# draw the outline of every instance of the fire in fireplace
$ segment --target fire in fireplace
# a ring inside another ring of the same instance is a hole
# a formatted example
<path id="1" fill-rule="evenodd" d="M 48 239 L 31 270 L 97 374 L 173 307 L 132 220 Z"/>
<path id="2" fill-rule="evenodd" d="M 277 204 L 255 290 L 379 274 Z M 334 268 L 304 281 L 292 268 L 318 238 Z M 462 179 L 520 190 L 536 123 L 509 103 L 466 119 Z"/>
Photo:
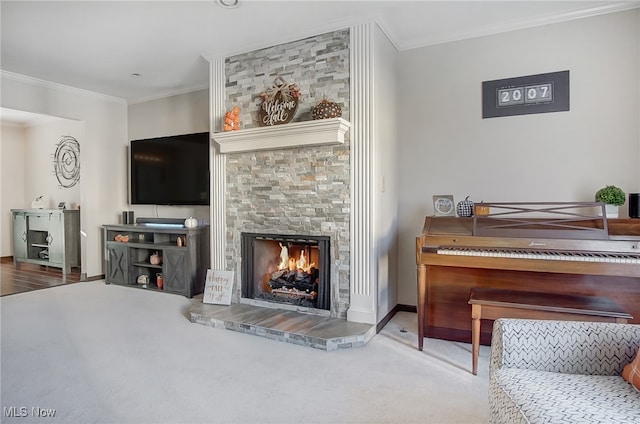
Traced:
<path id="1" fill-rule="evenodd" d="M 329 237 L 319 236 L 302 236 L 242 233 L 242 297 L 305 307 L 330 310 L 330 244 Z"/>

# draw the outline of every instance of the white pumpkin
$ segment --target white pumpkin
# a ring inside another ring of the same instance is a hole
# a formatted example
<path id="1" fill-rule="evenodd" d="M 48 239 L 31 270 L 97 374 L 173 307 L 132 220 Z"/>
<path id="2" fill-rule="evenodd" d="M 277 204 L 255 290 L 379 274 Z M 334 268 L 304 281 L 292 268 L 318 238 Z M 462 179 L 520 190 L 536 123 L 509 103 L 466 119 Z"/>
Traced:
<path id="1" fill-rule="evenodd" d="M 198 221 L 196 218 L 190 217 L 185 220 L 184 224 L 186 228 L 196 228 L 198 225 Z"/>

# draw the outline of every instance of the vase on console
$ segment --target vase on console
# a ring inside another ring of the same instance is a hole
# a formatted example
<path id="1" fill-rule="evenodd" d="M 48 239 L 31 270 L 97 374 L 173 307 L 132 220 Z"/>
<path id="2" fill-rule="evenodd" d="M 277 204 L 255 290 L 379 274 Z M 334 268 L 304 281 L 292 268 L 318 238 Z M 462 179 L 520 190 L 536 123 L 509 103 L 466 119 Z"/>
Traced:
<path id="1" fill-rule="evenodd" d="M 618 218 L 619 216 L 619 206 L 611 204 L 605 204 L 606 217 L 609 218 Z"/>

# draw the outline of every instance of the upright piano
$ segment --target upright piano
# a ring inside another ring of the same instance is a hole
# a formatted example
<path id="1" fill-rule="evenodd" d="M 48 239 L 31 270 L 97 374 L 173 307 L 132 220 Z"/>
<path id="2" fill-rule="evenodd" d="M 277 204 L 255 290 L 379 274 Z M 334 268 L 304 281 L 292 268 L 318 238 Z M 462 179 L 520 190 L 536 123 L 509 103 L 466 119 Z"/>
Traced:
<path id="1" fill-rule="evenodd" d="M 547 203 L 486 203 L 481 206 L 491 213 L 465 218 L 444 216 L 426 217 L 422 234 L 416 238 L 417 285 L 418 291 L 418 349 L 422 350 L 424 337 L 466 342 L 471 342 L 471 309 L 468 303 L 471 287 L 485 287 L 548 293 L 609 297 L 634 317 L 631 323 L 640 323 L 640 219 L 606 219 L 602 203 L 583 202 L 573 203 Z M 481 343 L 490 344 L 492 321 L 483 321 L 481 331 Z"/>

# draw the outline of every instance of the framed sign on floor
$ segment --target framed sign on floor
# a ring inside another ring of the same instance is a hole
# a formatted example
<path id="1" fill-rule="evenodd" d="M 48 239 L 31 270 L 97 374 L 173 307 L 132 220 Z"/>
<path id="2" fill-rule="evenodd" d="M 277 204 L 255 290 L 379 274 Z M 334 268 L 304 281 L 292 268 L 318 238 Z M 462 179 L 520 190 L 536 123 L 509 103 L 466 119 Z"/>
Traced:
<path id="1" fill-rule="evenodd" d="M 234 280 L 234 271 L 210 270 L 207 271 L 203 299 L 203 303 L 214 304 L 230 305 L 231 301 L 231 297 Z"/>

